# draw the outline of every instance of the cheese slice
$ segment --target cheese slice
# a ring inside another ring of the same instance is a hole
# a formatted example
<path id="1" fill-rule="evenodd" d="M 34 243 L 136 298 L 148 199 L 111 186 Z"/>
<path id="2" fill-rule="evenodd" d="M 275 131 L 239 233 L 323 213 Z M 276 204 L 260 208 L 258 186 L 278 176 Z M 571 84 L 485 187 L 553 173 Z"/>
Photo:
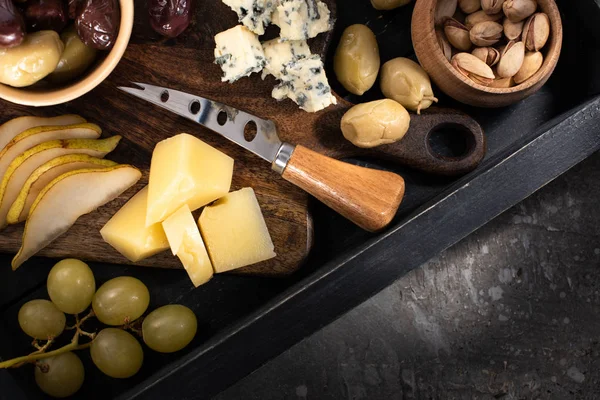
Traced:
<path id="1" fill-rule="evenodd" d="M 243 77 L 251 75 L 252 73 L 261 71 L 266 63 L 264 52 L 257 35 L 252 32 L 242 24 L 235 27 L 219 33 L 215 37 L 216 47 L 214 51 L 215 59 L 215 63 L 222 67 L 224 74 L 222 81 L 234 82 Z"/>
<path id="2" fill-rule="evenodd" d="M 209 206 L 205 207 L 199 219 L 199 226 L 210 256 L 216 273 L 225 272 L 270 259 L 276 256 L 273 243 L 253 189 L 248 187 L 238 191 L 232 192 L 221 198 Z"/>
<path id="3" fill-rule="evenodd" d="M 233 172 L 234 160 L 230 157 L 193 136 L 183 133 L 157 143 L 151 161 L 146 222 L 146 226 L 151 226 L 156 223 L 163 221 L 182 206 L 186 204 L 193 211 L 227 194 L 230 188 Z"/>
<path id="4" fill-rule="evenodd" d="M 213 275 L 213 270 L 210 259 L 198 228 L 188 206 L 184 205 L 162 223 L 163 228 L 169 242 L 172 253 L 178 257 L 182 263 L 190 278 L 195 287 L 197 287 L 209 281 Z"/>
<path id="5" fill-rule="evenodd" d="M 100 231 L 100 233 L 105 241 L 131 261 L 136 262 L 142 260 L 169 248 L 169 244 L 162 227 L 159 223 L 146 227 L 146 207 L 147 203 L 148 187 L 145 187 L 130 199 L 104 226 Z"/>
<path id="6" fill-rule="evenodd" d="M 281 0 L 272 17 L 272 22 L 276 25 L 280 27 L 280 35 L 282 40 L 304 40 L 315 37 L 319 34 L 328 31 L 333 28 L 330 17 L 330 11 L 324 2 L 317 0 Z"/>

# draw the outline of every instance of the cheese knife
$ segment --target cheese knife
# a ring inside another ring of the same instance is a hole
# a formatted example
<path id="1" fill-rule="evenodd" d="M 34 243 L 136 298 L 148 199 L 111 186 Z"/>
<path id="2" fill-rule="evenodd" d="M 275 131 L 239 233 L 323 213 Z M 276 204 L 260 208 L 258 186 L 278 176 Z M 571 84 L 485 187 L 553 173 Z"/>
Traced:
<path id="1" fill-rule="evenodd" d="M 390 172 L 360 167 L 334 159 L 313 151 L 303 146 L 282 142 L 279 138 L 275 123 L 229 106 L 198 96 L 167 88 L 141 83 L 133 83 L 140 88 L 119 87 L 119 89 L 193 121 L 221 135 L 271 163 L 271 168 L 289 182 L 299 187 L 363 229 L 374 232 L 385 228 L 393 219 L 404 195 L 405 185 L 402 177 Z M 245 136 L 246 126 L 253 123 L 257 134 L 248 140 Z"/>

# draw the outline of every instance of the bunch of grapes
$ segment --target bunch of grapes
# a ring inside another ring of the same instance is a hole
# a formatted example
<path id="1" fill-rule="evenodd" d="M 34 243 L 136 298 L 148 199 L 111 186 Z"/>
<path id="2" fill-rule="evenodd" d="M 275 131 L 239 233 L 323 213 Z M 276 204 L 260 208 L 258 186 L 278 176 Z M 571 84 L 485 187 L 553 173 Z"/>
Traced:
<path id="1" fill-rule="evenodd" d="M 35 381 L 44 393 L 59 398 L 71 396 L 79 390 L 83 384 L 85 373 L 83 364 L 74 351 L 90 348 L 91 360 L 101 372 L 113 378 L 128 378 L 136 374 L 142 366 L 144 355 L 142 347 L 137 338 L 126 330 L 131 330 L 139 334 L 150 349 L 164 354 L 181 350 L 193 340 L 197 331 L 197 322 L 195 314 L 185 306 L 174 304 L 161 307 L 142 318 L 149 306 L 150 296 L 147 287 L 138 279 L 126 276 L 118 277 L 106 282 L 97 291 L 94 275 L 87 264 L 74 258 L 59 261 L 50 271 L 47 282 L 47 289 L 51 301 L 41 299 L 29 301 L 20 308 L 17 319 L 22 330 L 34 339 L 33 343 L 37 350 L 30 355 L 0 362 L 0 368 L 18 367 L 30 363 L 35 365 Z M 54 341 L 66 330 L 76 330 L 70 344 L 49 352 Z M 103 324 L 110 326 L 97 333 L 89 333 L 82 329 L 83 323 L 94 316 Z M 74 327 L 66 327 L 66 314 L 74 315 L 75 323 Z M 82 336 L 90 339 L 85 343 L 79 342 Z M 91 310 L 84 317 L 80 317 L 91 305 Z M 38 341 L 47 341 L 42 346 Z"/>

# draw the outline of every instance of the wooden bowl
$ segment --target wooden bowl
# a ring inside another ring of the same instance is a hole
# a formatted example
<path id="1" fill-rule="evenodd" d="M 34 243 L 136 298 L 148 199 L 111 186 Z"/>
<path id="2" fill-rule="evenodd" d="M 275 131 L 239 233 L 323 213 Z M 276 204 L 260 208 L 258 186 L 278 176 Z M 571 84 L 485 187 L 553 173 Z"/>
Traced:
<path id="1" fill-rule="evenodd" d="M 119 32 L 114 46 L 108 53 L 97 60 L 84 76 L 66 85 L 45 87 L 36 85 L 32 87 L 17 88 L 6 85 L 0 84 L 0 98 L 18 104 L 30 106 L 50 106 L 68 102 L 85 94 L 100 84 L 114 69 L 122 57 L 127 47 L 132 31 L 134 19 L 134 0 L 120 0 L 120 6 L 121 16 Z"/>
<path id="2" fill-rule="evenodd" d="M 490 88 L 476 83 L 459 73 L 450 63 L 444 55 L 438 43 L 435 32 L 434 15 L 438 0 L 417 0 L 412 19 L 412 39 L 414 48 L 420 64 L 427 72 L 438 87 L 446 94 L 459 101 L 470 105 L 490 108 L 507 106 L 523 99 L 533 94 L 545 84 L 553 72 L 560 56 L 563 36 L 561 17 L 557 6 L 554 0 L 538 0 L 539 8 L 548 15 L 551 26 L 550 37 L 545 47 L 541 50 L 544 55 L 544 62 L 539 71 L 526 81 L 511 88 Z"/>

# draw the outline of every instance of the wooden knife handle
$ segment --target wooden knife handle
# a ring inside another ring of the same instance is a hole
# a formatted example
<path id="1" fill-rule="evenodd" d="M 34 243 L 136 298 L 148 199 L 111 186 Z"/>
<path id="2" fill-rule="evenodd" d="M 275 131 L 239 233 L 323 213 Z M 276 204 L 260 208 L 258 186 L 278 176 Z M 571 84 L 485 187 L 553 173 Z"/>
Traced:
<path id="1" fill-rule="evenodd" d="M 284 179 L 306 191 L 340 214 L 364 229 L 373 232 L 385 228 L 391 221 L 395 215 L 404 195 L 405 187 L 404 179 L 399 175 L 389 172 L 361 167 L 333 159 L 298 145 L 293 152 L 282 175 Z"/>

